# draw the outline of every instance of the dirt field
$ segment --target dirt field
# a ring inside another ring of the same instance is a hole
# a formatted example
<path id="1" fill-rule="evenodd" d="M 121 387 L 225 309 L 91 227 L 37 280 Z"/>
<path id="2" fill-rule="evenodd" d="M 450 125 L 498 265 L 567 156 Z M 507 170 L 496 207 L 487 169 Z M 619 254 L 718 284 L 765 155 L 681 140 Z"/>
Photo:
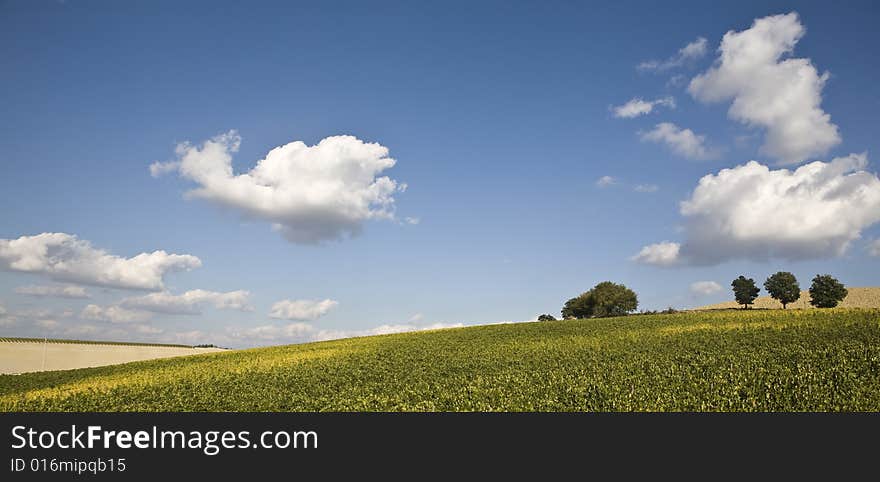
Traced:
<path id="1" fill-rule="evenodd" d="M 222 351 L 216 348 L 196 348 L 165 346 L 107 344 L 53 343 L 51 340 L 47 343 L 30 341 L 24 342 L 0 341 L 0 374 L 21 373 L 51 370 L 61 370 L 117 364 L 151 359 L 172 357 Z"/>
<path id="2" fill-rule="evenodd" d="M 880 308 L 880 287 L 848 287 L 848 295 L 839 306 L 843 308 Z M 753 308 L 772 308 L 770 309 L 782 308 L 781 303 L 767 296 L 760 296 L 754 303 Z M 813 307 L 809 304 L 810 296 L 808 290 L 803 290 L 799 300 L 793 303 L 788 304 L 787 308 L 796 309 L 812 309 Z M 694 309 L 701 310 L 739 308 L 740 306 L 734 301 L 730 301 L 717 304 L 704 306 Z"/>

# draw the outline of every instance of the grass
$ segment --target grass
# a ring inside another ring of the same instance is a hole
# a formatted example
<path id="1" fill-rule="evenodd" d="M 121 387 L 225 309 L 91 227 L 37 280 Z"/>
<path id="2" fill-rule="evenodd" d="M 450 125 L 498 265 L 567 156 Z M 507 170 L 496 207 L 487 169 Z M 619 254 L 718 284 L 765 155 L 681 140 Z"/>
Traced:
<path id="1" fill-rule="evenodd" d="M 646 411 L 880 411 L 880 310 L 862 309 L 817 310 L 696 312 L 589 320 L 496 325 L 360 338 L 147 361 L 107 367 L 0 377 L 0 411 Z"/>

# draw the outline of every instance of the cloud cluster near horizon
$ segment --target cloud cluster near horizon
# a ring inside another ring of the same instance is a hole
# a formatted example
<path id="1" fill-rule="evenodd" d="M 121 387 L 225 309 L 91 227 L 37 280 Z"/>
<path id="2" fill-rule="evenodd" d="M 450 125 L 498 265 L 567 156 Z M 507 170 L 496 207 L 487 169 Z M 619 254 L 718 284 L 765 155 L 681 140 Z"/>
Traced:
<path id="1" fill-rule="evenodd" d="M 248 302 L 250 295 L 249 291 L 241 290 L 226 292 L 218 292 L 200 289 L 195 289 L 176 295 L 166 291 L 148 294 L 143 296 L 125 298 L 119 303 L 122 307 L 167 314 L 196 315 L 201 314 L 202 306 L 209 305 L 216 309 L 226 310 L 253 311 L 253 307 Z"/>
<path id="2" fill-rule="evenodd" d="M 190 270 L 201 266 L 201 259 L 191 255 L 170 254 L 162 250 L 139 254 L 130 258 L 124 258 L 93 247 L 89 242 L 67 233 L 44 233 L 33 236 L 22 236 L 17 239 L 0 239 L 0 269 L 44 275 L 54 280 L 123 289 L 160 290 L 164 288 L 163 278 L 168 272 Z"/>
<path id="3" fill-rule="evenodd" d="M 272 305 L 269 315 L 271 318 L 288 320 L 307 321 L 314 320 L 325 315 L 339 304 L 336 300 L 325 299 L 323 300 L 282 300 L 277 302 Z"/>
<path id="4" fill-rule="evenodd" d="M 360 330 L 334 330 L 317 328 L 306 322 L 295 322 L 282 325 L 265 325 L 244 329 L 234 329 L 228 330 L 226 335 L 228 339 L 247 344 L 274 343 L 298 343 L 367 336 L 464 327 L 464 323 L 442 323 L 420 324 L 413 323 L 383 324 L 372 328 Z"/>

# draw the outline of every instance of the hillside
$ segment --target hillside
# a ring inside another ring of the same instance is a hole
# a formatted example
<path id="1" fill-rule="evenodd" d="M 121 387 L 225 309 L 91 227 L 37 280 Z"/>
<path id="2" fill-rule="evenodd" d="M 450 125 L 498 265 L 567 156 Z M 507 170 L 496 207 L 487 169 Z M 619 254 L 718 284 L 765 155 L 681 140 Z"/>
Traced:
<path id="1" fill-rule="evenodd" d="M 845 308 L 880 308 L 880 287 L 848 287 L 848 294 L 838 307 Z M 775 309 L 782 309 L 782 304 L 768 296 L 761 296 L 755 300 L 753 308 L 764 309 L 764 308 Z M 795 309 L 814 309 L 809 303 L 810 298 L 809 291 L 803 289 L 799 300 L 788 305 L 788 308 Z M 708 310 L 738 308 L 741 307 L 734 301 L 727 302 L 704 306 L 694 309 L 699 310 Z"/>
<path id="2" fill-rule="evenodd" d="M 833 310 L 725 311 L 485 326 L 378 336 L 164 359 L 87 369 L 0 376 L 0 411 L 633 411 L 697 411 L 880 410 L 880 310 Z"/>

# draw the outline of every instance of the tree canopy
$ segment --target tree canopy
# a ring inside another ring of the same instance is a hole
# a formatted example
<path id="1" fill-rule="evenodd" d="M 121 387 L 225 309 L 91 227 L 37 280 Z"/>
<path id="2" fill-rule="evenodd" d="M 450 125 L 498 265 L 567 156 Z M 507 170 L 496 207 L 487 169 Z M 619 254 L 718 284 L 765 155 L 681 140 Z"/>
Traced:
<path id="1" fill-rule="evenodd" d="M 753 279 L 745 277 L 741 275 L 731 283 L 737 303 L 741 305 L 745 308 L 752 304 L 757 297 L 760 290 Z"/>
<path id="2" fill-rule="evenodd" d="M 811 298 L 810 303 L 817 308 L 833 308 L 841 301 L 846 298 L 848 291 L 843 284 L 839 282 L 836 278 L 826 274 L 827 275 L 818 275 L 813 278 L 809 291 Z"/>
<path id="3" fill-rule="evenodd" d="M 777 272 L 769 277 L 764 283 L 764 287 L 771 297 L 779 301 L 785 310 L 787 304 L 797 301 L 800 297 L 800 286 L 795 276 L 789 272 Z"/>
<path id="4" fill-rule="evenodd" d="M 565 304 L 562 310 L 562 315 L 564 319 L 620 316 L 625 315 L 637 309 L 638 302 L 636 293 L 622 284 L 618 284 L 608 281 L 604 281 L 577 297 L 569 299 Z"/>

